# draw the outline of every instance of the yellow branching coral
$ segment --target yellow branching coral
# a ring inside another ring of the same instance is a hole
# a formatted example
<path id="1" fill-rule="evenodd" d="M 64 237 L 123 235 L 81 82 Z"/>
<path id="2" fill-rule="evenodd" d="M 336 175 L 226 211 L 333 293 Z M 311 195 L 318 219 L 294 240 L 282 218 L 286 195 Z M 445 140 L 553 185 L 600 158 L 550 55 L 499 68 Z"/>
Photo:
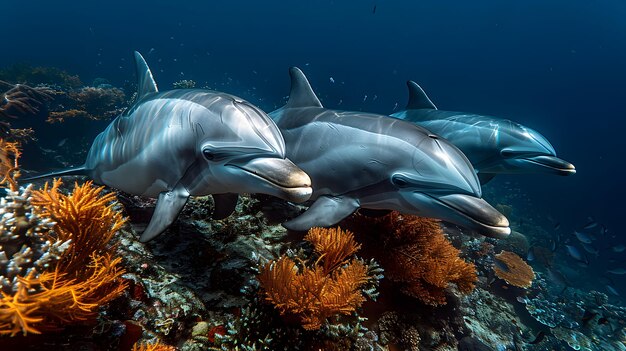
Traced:
<path id="1" fill-rule="evenodd" d="M 60 181 L 55 181 L 52 186 L 31 193 L 29 186 L 21 196 L 9 195 L 18 198 L 24 198 L 20 204 L 24 211 L 32 211 L 32 217 L 43 223 L 50 223 L 51 230 L 46 227 L 25 231 L 38 246 L 31 251 L 3 251 L 4 257 L 23 266 L 29 262 L 28 255 L 33 251 L 42 252 L 37 260 L 43 262 L 29 269 L 27 274 L 15 277 L 13 281 L 4 279 L 4 290 L 0 290 L 0 335 L 35 334 L 69 324 L 95 320 L 99 307 L 119 296 L 127 286 L 120 278 L 124 272 L 120 265 L 121 259 L 110 256 L 111 239 L 126 221 L 115 208 L 113 194 L 101 195 L 102 188 L 95 188 L 89 183 L 80 186 L 76 184 L 72 194 L 66 195 L 59 192 Z M 7 242 L 23 240 L 18 236 L 9 231 L 0 234 Z M 0 277 L 10 278 L 7 272 L 0 272 Z M 58 248 L 50 252 L 51 247 Z M 47 256 L 56 256 L 52 260 Z"/>
<path id="2" fill-rule="evenodd" d="M 297 315 L 305 329 L 310 330 L 319 329 L 325 320 L 334 315 L 341 314 L 348 315 L 355 311 L 365 300 L 360 289 L 369 279 L 367 266 L 360 261 L 355 259 L 347 261 L 348 257 L 354 254 L 359 247 L 354 241 L 352 233 L 336 229 L 312 228 L 304 239 L 313 243 L 319 258 L 311 267 L 304 266 L 299 268 L 295 261 L 284 256 L 273 262 L 269 262 L 261 267 L 258 278 L 260 282 L 265 300 L 273 304 L 283 315 L 288 314 Z"/>
<path id="3" fill-rule="evenodd" d="M 527 288 L 531 286 L 535 276 L 534 272 L 531 266 L 526 263 L 523 259 L 516 254 L 508 251 L 503 251 L 495 256 L 495 260 L 500 261 L 494 264 L 494 270 L 497 277 L 504 280 L 511 285 L 523 288 Z"/>

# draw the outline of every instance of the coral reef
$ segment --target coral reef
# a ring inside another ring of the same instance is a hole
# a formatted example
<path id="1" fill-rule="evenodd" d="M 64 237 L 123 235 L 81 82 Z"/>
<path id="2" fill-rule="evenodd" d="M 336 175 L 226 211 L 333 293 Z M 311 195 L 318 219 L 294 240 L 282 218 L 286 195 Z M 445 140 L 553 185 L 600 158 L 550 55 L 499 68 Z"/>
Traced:
<path id="1" fill-rule="evenodd" d="M 535 274 L 531 266 L 526 263 L 523 259 L 514 253 L 507 251 L 503 251 L 495 256 L 496 263 L 494 265 L 494 271 L 497 277 L 504 280 L 509 284 L 517 287 L 526 288 L 530 287 L 535 278 Z"/>
<path id="2" fill-rule="evenodd" d="M 297 315 L 304 329 L 309 330 L 318 330 L 326 319 L 338 314 L 350 315 L 365 301 L 361 289 L 369 280 L 367 266 L 361 261 L 354 259 L 347 262 L 347 258 L 355 253 L 361 247 L 354 241 L 352 233 L 343 231 L 339 228 L 330 229 L 312 228 L 304 239 L 313 244 L 315 252 L 319 257 L 315 260 L 313 265 L 301 264 L 300 268 L 293 259 L 284 256 L 275 261 L 271 261 L 262 266 L 258 277 L 265 300 L 273 304 L 284 315 Z"/>
<path id="3" fill-rule="evenodd" d="M 0 91 L 2 94 L 0 101 L 0 131 L 4 136 L 15 140 L 26 141 L 32 139 L 33 132 L 31 128 L 12 129 L 9 121 L 17 119 L 24 116 L 31 116 L 36 115 L 45 108 L 47 103 L 53 99 L 53 91 L 45 87 L 37 87 L 33 88 L 23 84 L 13 84 L 0 80 Z"/>
<path id="4" fill-rule="evenodd" d="M 100 189 L 93 189 L 89 183 L 76 188 L 71 196 L 59 195 L 58 190 L 58 180 L 52 190 L 47 189 L 31 192 L 30 185 L 19 194 L 9 190 L 7 200 L 3 200 L 3 219 L 8 219 L 3 226 L 3 255 L 6 266 L 4 270 L 2 298 L 0 302 L 0 334 L 39 333 L 44 330 L 56 329 L 64 325 L 94 321 L 99 308 L 120 295 L 127 286 L 120 279 L 123 272 L 119 265 L 121 258 L 114 258 L 106 251 L 112 236 L 124 222 L 118 212 L 112 211 L 112 205 L 107 205 L 113 198 L 109 196 L 100 197 Z"/>
<path id="5" fill-rule="evenodd" d="M 72 75 L 67 72 L 57 68 L 51 67 L 32 66 L 24 64 L 17 64 L 0 70 L 0 80 L 13 81 L 23 84 L 27 84 L 33 86 L 40 84 L 57 87 L 61 89 L 70 89 L 79 87 L 83 84 L 77 75 Z"/>
<path id="6" fill-rule="evenodd" d="M 472 291 L 477 280 L 475 266 L 466 262 L 460 257 L 460 250 L 456 249 L 447 239 L 437 220 L 392 212 L 384 217 L 376 218 L 357 216 L 347 220 L 347 225 L 354 228 L 355 232 L 368 235 L 376 235 L 382 242 L 382 247 L 373 252 L 386 272 L 386 277 L 397 285 L 404 293 L 432 306 L 442 305 L 446 303 L 445 289 L 451 284 L 455 284 L 460 293 L 468 293 Z"/>
<path id="7" fill-rule="evenodd" d="M 52 123 L 60 123 L 71 118 L 85 118 L 93 120 L 109 119 L 118 115 L 123 112 L 126 99 L 125 94 L 121 89 L 109 86 L 105 86 L 93 87 L 87 86 L 64 93 L 62 98 L 57 98 L 58 101 L 62 100 L 66 100 L 60 108 L 58 103 L 52 106 L 47 122 Z"/>
<path id="8" fill-rule="evenodd" d="M 107 252 L 112 235 L 123 225 L 125 221 L 110 203 L 115 197 L 111 195 L 100 196 L 101 189 L 95 189 L 89 184 L 76 186 L 73 195 L 66 196 L 57 192 L 61 181 L 56 181 L 52 189 L 32 191 L 32 185 L 19 189 L 17 185 L 19 151 L 14 144 L 0 141 L 2 152 L 1 162 L 7 194 L 0 202 L 0 281 L 1 285 L 0 314 L 0 334 L 14 336 L 19 333 L 28 334 L 37 334 L 43 331 L 57 329 L 69 324 L 95 321 L 99 308 L 120 295 L 127 285 L 119 280 L 123 272 L 119 265 L 121 259 L 113 257 Z"/>

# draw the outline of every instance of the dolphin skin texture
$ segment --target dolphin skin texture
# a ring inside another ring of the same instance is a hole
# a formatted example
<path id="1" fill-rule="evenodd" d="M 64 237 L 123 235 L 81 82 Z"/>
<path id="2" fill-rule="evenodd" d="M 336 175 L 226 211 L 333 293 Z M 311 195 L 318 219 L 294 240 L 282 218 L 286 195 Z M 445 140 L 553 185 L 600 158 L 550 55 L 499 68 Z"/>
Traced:
<path id="1" fill-rule="evenodd" d="M 263 111 L 238 97 L 221 92 L 199 89 L 184 89 L 159 92 L 149 68 L 141 55 L 135 52 L 138 80 L 138 96 L 135 104 L 112 122 L 94 141 L 83 166 L 38 176 L 31 179 L 60 175 L 77 174 L 88 175 L 95 183 L 107 185 L 131 194 L 158 198 L 155 211 L 140 240 L 145 242 L 159 235 L 175 220 L 190 196 L 213 195 L 216 205 L 213 218 L 223 218 L 233 212 L 239 193 L 264 193 L 295 202 L 307 201 L 312 193 L 310 177 L 285 156 L 285 142 L 277 126 Z"/>
<path id="2" fill-rule="evenodd" d="M 482 185 L 498 174 L 540 173 L 562 175 L 571 175 L 576 173 L 574 165 L 557 157 L 555 150 L 546 138 L 534 130 L 512 121 L 489 116 L 461 112 L 443 111 L 438 109 L 418 84 L 413 81 L 408 81 L 409 95 L 409 101 L 406 110 L 395 113 L 391 116 L 419 125 L 449 141 L 461 150 L 468 158 L 478 173 Z"/>
<path id="3" fill-rule="evenodd" d="M 287 229 L 306 230 L 315 226 L 332 226 L 359 208 L 378 210 L 397 210 L 401 212 L 442 219 L 476 231 L 484 235 L 499 238 L 507 236 L 510 232 L 509 223 L 506 218 L 481 198 L 481 189 L 476 174 L 469 161 L 460 150 L 447 141 L 414 124 L 387 116 L 369 113 L 327 109 L 323 107 L 302 71 L 295 67 L 290 69 L 291 83 L 291 93 L 286 105 L 270 114 L 282 132 L 286 143 L 286 155 L 311 177 L 313 187 L 312 204 L 303 214 L 283 224 Z"/>

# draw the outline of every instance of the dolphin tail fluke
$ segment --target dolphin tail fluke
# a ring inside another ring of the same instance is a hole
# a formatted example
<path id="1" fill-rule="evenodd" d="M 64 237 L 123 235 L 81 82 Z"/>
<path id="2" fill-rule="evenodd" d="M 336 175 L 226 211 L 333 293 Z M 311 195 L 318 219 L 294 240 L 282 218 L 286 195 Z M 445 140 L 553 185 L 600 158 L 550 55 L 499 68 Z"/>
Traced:
<path id="1" fill-rule="evenodd" d="M 409 92 L 409 100 L 405 110 L 426 109 L 432 109 L 436 110 L 437 108 L 425 92 L 416 82 L 409 80 L 407 84 Z"/>
<path id="2" fill-rule="evenodd" d="M 140 99 L 146 95 L 150 93 L 154 93 L 158 92 L 158 88 L 151 72 L 144 58 L 139 52 L 135 51 L 134 53 L 136 65 L 136 71 L 138 82 L 138 92 L 137 99 Z"/>
<path id="3" fill-rule="evenodd" d="M 302 71 L 296 67 L 291 67 L 289 70 L 291 81 L 291 89 L 288 101 L 284 108 L 318 107 L 323 107 L 320 101 L 314 92 L 308 80 Z"/>
<path id="4" fill-rule="evenodd" d="M 301 231 L 305 231 L 313 227 L 326 227 L 334 225 L 353 213 L 359 208 L 359 204 L 355 199 L 347 197 L 336 197 L 322 196 L 317 199 L 303 214 L 287 222 L 283 223 L 284 227 L 290 230 Z"/>
<path id="5" fill-rule="evenodd" d="M 153 215 L 148 225 L 145 230 L 141 235 L 140 240 L 142 242 L 146 242 L 151 240 L 167 229 L 174 221 L 185 205 L 190 195 L 186 188 L 179 183 L 173 190 L 160 193 L 157 202 Z"/>
<path id="6" fill-rule="evenodd" d="M 72 168 L 51 172 L 42 174 L 31 177 L 23 178 L 20 180 L 25 181 L 29 181 L 41 179 L 46 178 L 66 176 L 73 175 L 86 175 L 87 169 L 83 166 Z"/>

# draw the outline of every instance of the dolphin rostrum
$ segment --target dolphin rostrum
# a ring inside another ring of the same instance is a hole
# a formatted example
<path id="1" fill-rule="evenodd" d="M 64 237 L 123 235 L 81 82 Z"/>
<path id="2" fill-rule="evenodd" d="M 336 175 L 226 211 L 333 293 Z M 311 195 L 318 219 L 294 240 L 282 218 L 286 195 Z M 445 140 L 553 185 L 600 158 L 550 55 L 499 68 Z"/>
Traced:
<path id="1" fill-rule="evenodd" d="M 571 175 L 576 173 L 574 165 L 557 157 L 554 148 L 544 136 L 532 129 L 512 121 L 489 116 L 461 112 L 443 111 L 438 109 L 418 84 L 413 81 L 408 81 L 409 95 L 409 101 L 406 110 L 395 113 L 390 116 L 420 125 L 433 133 L 446 139 L 459 148 L 468 158 L 478 173 L 481 184 L 485 184 L 497 174 L 530 173 L 542 173 L 562 175 Z"/>
<path id="2" fill-rule="evenodd" d="M 294 230 L 306 230 L 314 226 L 331 226 L 361 208 L 379 210 L 397 210 L 401 212 L 442 219 L 475 230 L 484 235 L 495 237 L 505 237 L 510 233 L 509 223 L 506 218 L 481 198 L 481 189 L 474 170 L 465 156 L 450 143 L 413 124 L 386 116 L 369 113 L 334 110 L 324 108 L 315 94 L 305 76 L 297 67 L 290 68 L 291 92 L 287 104 L 269 115 L 275 120 L 285 139 L 287 157 L 292 160 L 311 177 L 313 187 L 312 204 L 305 213 L 283 224 L 286 228 Z"/>
<path id="3" fill-rule="evenodd" d="M 285 145 L 283 137 L 274 122 L 260 109 L 237 97 L 224 93 L 200 89 L 185 89 L 160 92 L 143 57 L 135 51 L 138 79 L 138 94 L 136 102 L 131 108 L 111 122 L 109 126 L 95 138 L 83 166 L 36 177 L 41 178 L 57 175 L 80 174 L 87 175 L 97 183 L 113 187 L 132 194 L 158 198 L 154 215 L 139 239 L 143 242 L 150 240 L 165 230 L 176 218 L 190 196 L 213 195 L 216 205 L 215 217 L 223 218 L 229 215 L 236 205 L 238 193 L 264 193 L 295 202 L 304 202 L 312 195 L 311 181 L 307 174 L 285 157 Z"/>

